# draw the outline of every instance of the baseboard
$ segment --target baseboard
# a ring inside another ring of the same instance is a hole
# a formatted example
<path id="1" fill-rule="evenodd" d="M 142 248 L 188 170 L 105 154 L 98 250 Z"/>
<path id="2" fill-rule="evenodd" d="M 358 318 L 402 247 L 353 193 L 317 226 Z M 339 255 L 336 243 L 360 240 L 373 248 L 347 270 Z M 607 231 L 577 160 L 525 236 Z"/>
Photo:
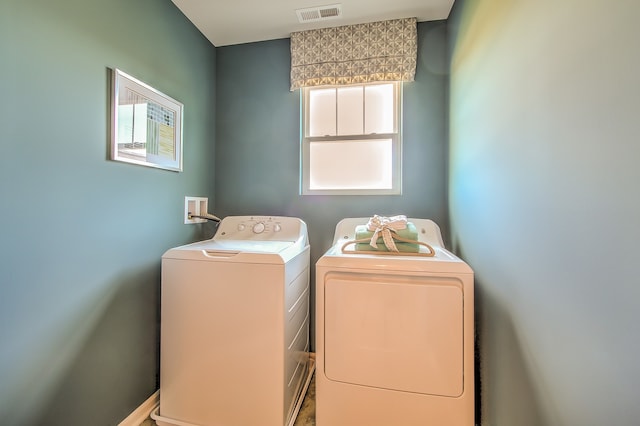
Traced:
<path id="1" fill-rule="evenodd" d="M 153 394 L 137 408 L 126 418 L 117 425 L 119 426 L 138 426 L 142 424 L 149 416 L 152 411 L 159 405 L 159 390 L 158 390 Z"/>

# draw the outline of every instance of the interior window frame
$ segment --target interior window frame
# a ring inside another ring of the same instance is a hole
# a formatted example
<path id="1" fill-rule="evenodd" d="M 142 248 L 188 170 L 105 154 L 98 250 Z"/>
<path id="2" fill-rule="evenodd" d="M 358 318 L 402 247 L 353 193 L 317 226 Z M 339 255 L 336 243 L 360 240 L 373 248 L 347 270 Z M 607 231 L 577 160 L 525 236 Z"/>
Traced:
<path id="1" fill-rule="evenodd" d="M 350 86 L 361 86 L 389 83 L 393 84 L 394 90 L 394 123 L 395 133 L 381 133 L 346 135 L 318 136 L 309 136 L 310 122 L 310 91 L 321 87 L 306 87 L 300 89 L 301 123 L 300 162 L 300 195 L 402 195 L 402 82 L 394 81 L 392 82 L 379 82 L 364 84 L 358 84 Z M 310 145 L 314 142 L 323 142 L 359 140 L 380 140 L 383 139 L 392 139 L 392 188 L 364 189 L 359 188 L 349 189 L 310 189 Z M 322 86 L 323 89 L 345 87 L 347 86 Z"/>

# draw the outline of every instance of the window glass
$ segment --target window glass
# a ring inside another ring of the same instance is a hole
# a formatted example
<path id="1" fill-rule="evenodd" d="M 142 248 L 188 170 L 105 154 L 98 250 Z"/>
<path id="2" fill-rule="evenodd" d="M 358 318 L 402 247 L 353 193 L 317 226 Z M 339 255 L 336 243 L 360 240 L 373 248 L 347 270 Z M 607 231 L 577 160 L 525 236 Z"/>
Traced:
<path id="1" fill-rule="evenodd" d="M 363 86 L 357 86 L 355 87 L 346 87 L 337 89 L 337 117 L 338 135 L 358 135 L 363 134 L 363 129 L 364 93 Z"/>
<path id="2" fill-rule="evenodd" d="M 332 88 L 330 89 L 317 89 L 309 92 L 309 127 L 308 136 L 315 136 L 336 135 L 336 90 Z"/>
<path id="3" fill-rule="evenodd" d="M 392 142 L 390 138 L 380 140 L 362 140 L 319 142 L 311 142 L 310 147 L 310 190 L 330 190 L 335 189 L 339 190 L 354 189 L 392 189 Z"/>
<path id="4" fill-rule="evenodd" d="M 394 102 L 393 85 L 377 85 L 365 86 L 366 108 L 364 117 L 365 127 L 364 134 L 379 133 L 392 133 L 394 130 Z"/>

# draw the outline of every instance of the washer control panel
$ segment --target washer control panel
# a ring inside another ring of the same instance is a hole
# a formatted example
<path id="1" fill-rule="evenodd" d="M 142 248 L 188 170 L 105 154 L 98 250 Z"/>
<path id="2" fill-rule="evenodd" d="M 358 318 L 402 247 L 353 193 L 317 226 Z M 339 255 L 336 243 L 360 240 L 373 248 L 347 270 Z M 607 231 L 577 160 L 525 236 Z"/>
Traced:
<path id="1" fill-rule="evenodd" d="M 271 241 L 297 241 L 302 235 L 306 235 L 306 226 L 303 221 L 297 218 L 276 216 L 230 216 L 224 218 L 219 225 L 214 240 L 248 240 Z"/>

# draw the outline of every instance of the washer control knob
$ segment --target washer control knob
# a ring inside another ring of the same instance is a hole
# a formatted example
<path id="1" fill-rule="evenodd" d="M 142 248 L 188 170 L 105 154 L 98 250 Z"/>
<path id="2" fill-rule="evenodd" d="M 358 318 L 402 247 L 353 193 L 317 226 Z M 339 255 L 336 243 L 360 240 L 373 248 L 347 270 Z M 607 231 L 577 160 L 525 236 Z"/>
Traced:
<path id="1" fill-rule="evenodd" d="M 275 224 L 274 227 L 274 232 L 278 232 L 282 230 L 280 229 L 282 229 L 280 224 Z"/>
<path id="2" fill-rule="evenodd" d="M 237 226 L 238 231 L 242 231 L 246 228 L 244 224 L 243 225 L 242 223 Z"/>
<path id="3" fill-rule="evenodd" d="M 265 231 L 265 224 L 262 222 L 257 222 L 253 227 L 253 232 L 257 234 L 259 234 Z"/>

